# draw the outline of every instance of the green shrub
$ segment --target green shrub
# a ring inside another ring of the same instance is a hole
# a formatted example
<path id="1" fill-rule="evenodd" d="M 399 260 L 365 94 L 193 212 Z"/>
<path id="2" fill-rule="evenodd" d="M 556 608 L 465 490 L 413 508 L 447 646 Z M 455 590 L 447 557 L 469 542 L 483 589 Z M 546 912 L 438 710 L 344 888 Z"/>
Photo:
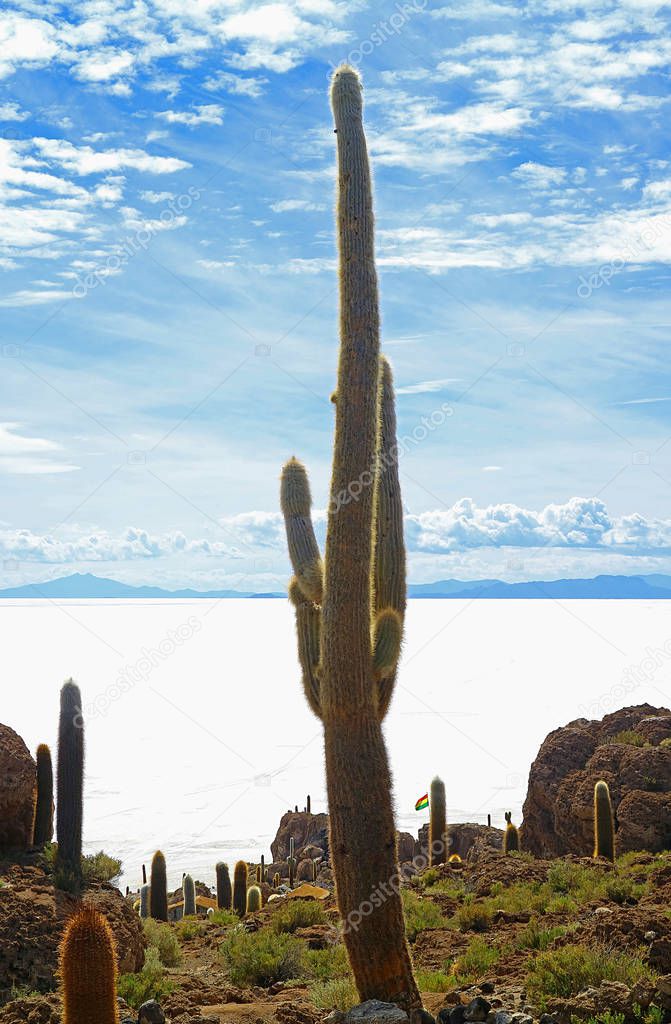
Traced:
<path id="1" fill-rule="evenodd" d="M 344 944 L 338 943 L 322 949 L 314 950 L 307 950 L 306 955 L 309 976 L 315 981 L 324 982 L 347 977 L 351 974 L 349 962 Z"/>
<path id="2" fill-rule="evenodd" d="M 528 924 L 516 941 L 516 948 L 521 949 L 546 950 L 552 943 L 558 937 L 565 934 L 567 930 L 566 926 L 543 927 L 541 923 L 538 919 L 534 918 Z"/>
<path id="3" fill-rule="evenodd" d="M 405 889 L 402 894 L 406 925 L 406 933 L 409 941 L 413 942 L 420 932 L 429 928 L 447 927 L 447 922 L 438 906 L 430 900 L 420 898 L 415 892 Z"/>
<path id="4" fill-rule="evenodd" d="M 441 872 L 435 867 L 429 867 L 422 875 L 418 876 L 421 882 L 425 888 L 435 885 L 441 878 Z"/>
<path id="5" fill-rule="evenodd" d="M 659 744 L 659 746 L 663 748 L 667 748 L 671 747 L 671 737 L 667 737 L 662 740 Z"/>
<path id="6" fill-rule="evenodd" d="M 612 744 L 629 745 L 639 747 L 650 746 L 649 741 L 641 734 L 633 730 L 622 730 L 606 740 L 607 744 Z"/>
<path id="7" fill-rule="evenodd" d="M 165 972 L 156 948 L 151 947 L 147 950 L 144 967 L 140 973 L 121 975 L 118 980 L 118 993 L 133 1009 L 137 1009 L 148 1000 L 155 999 L 159 1002 L 173 990 L 174 985 L 165 979 Z"/>
<path id="8" fill-rule="evenodd" d="M 158 921 L 148 917 L 143 923 L 145 934 L 149 947 L 157 950 L 161 964 L 166 967 L 174 967 L 180 962 L 181 953 L 177 936 L 169 924 Z"/>
<path id="9" fill-rule="evenodd" d="M 337 1010 L 346 1012 L 359 1004 L 360 999 L 352 978 L 339 978 L 330 981 L 314 983 L 310 988 L 312 1001 L 317 1008 L 325 1010 Z"/>
<path id="10" fill-rule="evenodd" d="M 277 933 L 293 933 L 296 929 L 326 923 L 326 917 L 322 907 L 318 902 L 297 899 L 293 899 L 280 907 L 272 916 L 272 929 Z"/>
<path id="11" fill-rule="evenodd" d="M 564 894 L 558 894 L 548 900 L 546 907 L 546 914 L 574 914 L 577 910 L 577 903 L 570 895 Z"/>
<path id="12" fill-rule="evenodd" d="M 568 998 L 589 987 L 596 987 L 603 981 L 619 981 L 631 987 L 639 980 L 650 980 L 653 974 L 640 957 L 601 946 L 592 947 L 576 944 L 540 953 L 532 962 L 527 979 L 527 990 L 531 999 L 542 1008 L 548 997 Z"/>
<path id="13" fill-rule="evenodd" d="M 488 930 L 491 926 L 494 915 L 493 907 L 489 903 L 481 902 L 473 902 L 471 903 L 464 903 L 457 911 L 454 917 L 454 921 L 459 929 L 464 932 L 469 931 L 483 932 Z"/>
<path id="14" fill-rule="evenodd" d="M 620 905 L 631 904 L 636 904 L 639 900 L 645 890 L 645 886 L 635 884 L 632 879 L 623 877 L 614 874 L 607 878 L 604 884 L 605 895 L 612 901 Z"/>
<path id="15" fill-rule="evenodd" d="M 122 861 L 109 856 L 102 850 L 95 854 L 86 855 L 82 857 L 82 875 L 85 883 L 100 882 L 116 882 L 122 873 Z"/>
<path id="16" fill-rule="evenodd" d="M 187 941 L 204 936 L 206 932 L 206 924 L 196 916 L 189 915 L 180 919 L 175 925 L 175 930 L 180 941 Z"/>
<path id="17" fill-rule="evenodd" d="M 226 909 L 219 909 L 208 915 L 207 922 L 209 924 L 223 927 L 236 926 L 240 924 L 240 920 L 238 916 L 234 911 Z"/>
<path id="18" fill-rule="evenodd" d="M 232 984 L 240 986 L 249 986 L 254 985 L 266 987 L 276 982 L 307 976 L 306 948 L 303 942 L 289 934 L 262 930 L 254 933 L 233 932 L 222 945 L 221 952 L 229 971 Z"/>
<path id="19" fill-rule="evenodd" d="M 476 980 L 486 974 L 490 967 L 500 959 L 500 951 L 496 948 L 491 946 L 481 937 L 473 938 L 464 953 L 455 962 L 454 971 L 459 981 L 463 983 Z"/>
<path id="20" fill-rule="evenodd" d="M 448 993 L 454 989 L 458 983 L 454 975 L 443 970 L 435 971 L 422 971 L 420 970 L 415 972 L 417 984 L 420 992 Z"/>

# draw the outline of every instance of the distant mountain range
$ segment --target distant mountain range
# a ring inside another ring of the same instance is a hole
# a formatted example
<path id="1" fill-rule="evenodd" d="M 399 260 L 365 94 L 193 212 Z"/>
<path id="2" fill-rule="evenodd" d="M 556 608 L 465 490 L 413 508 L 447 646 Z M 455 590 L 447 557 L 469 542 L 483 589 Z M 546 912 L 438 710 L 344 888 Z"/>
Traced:
<path id="1" fill-rule="evenodd" d="M 410 598 L 456 599 L 671 599 L 671 576 L 660 574 L 641 576 L 602 575 L 588 579 L 566 579 L 512 583 L 491 579 L 473 581 L 445 580 L 433 583 L 408 585 L 408 594 Z M 197 591 L 189 588 L 171 591 L 155 586 L 135 586 L 85 573 L 0 590 L 0 599 L 130 599 L 212 599 L 241 598 L 284 598 L 286 594 L 279 592 L 261 593 L 230 590 Z"/>

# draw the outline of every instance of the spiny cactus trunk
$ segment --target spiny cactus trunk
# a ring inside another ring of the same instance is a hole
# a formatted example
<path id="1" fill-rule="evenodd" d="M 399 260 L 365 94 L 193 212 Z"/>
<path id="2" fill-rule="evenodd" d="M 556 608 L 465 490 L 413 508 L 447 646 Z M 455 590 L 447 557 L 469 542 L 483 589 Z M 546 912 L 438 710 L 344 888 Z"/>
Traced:
<path id="1" fill-rule="evenodd" d="M 437 777 L 432 780 L 430 791 L 430 807 L 429 852 L 430 866 L 443 864 L 447 861 L 448 845 L 446 814 L 446 801 L 445 786 L 441 779 Z"/>
<path id="2" fill-rule="evenodd" d="M 93 1019 L 98 1024 L 118 1024 L 119 1019 L 116 988 L 117 972 L 117 960 L 114 939 L 107 920 L 91 906 L 85 905 L 67 924 L 60 952 L 63 998 L 63 1024 L 92 1024 Z"/>
<path id="3" fill-rule="evenodd" d="M 233 893 L 233 908 L 240 918 L 245 916 L 247 905 L 247 895 L 248 867 L 245 861 L 238 861 L 235 866 L 234 870 Z"/>
<path id="4" fill-rule="evenodd" d="M 230 910 L 232 903 L 232 889 L 229 872 L 228 865 L 220 861 L 216 866 L 217 902 L 218 908 Z"/>
<path id="5" fill-rule="evenodd" d="M 607 857 L 613 863 L 615 859 L 615 838 L 613 809 L 608 784 L 603 780 L 596 783 L 594 795 L 594 857 Z"/>
<path id="6" fill-rule="evenodd" d="M 150 902 L 150 916 L 156 920 L 166 922 L 168 921 L 167 871 L 165 858 L 161 851 L 156 851 L 152 860 L 151 871 Z"/>
<path id="7" fill-rule="evenodd" d="M 46 843 L 50 843 L 53 837 L 53 812 L 54 808 L 53 795 L 53 772 L 50 748 L 45 744 L 39 744 L 36 755 L 37 779 L 37 794 L 33 835 L 33 847 L 42 848 Z"/>
<path id="8" fill-rule="evenodd" d="M 82 876 L 83 779 L 84 767 L 84 735 L 81 694 L 79 688 L 71 679 L 62 686 L 61 696 L 58 746 L 57 781 L 57 865 L 60 884 L 76 892 L 82 887 Z"/>
<path id="9" fill-rule="evenodd" d="M 191 875 L 188 874 L 184 876 L 182 886 L 184 906 L 183 911 L 184 917 L 196 915 L 197 909 L 195 884 Z"/>

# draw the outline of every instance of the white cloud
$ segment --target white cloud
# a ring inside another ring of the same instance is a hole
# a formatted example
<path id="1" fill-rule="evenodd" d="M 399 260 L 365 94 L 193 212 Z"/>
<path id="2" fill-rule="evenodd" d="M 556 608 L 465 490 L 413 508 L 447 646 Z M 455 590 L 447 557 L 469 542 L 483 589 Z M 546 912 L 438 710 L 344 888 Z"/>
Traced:
<path id="1" fill-rule="evenodd" d="M 181 111 L 169 110 L 160 112 L 156 115 L 169 123 L 183 124 L 189 127 L 194 127 L 204 124 L 221 125 L 223 122 L 224 108 L 216 104 L 197 105 L 192 111 Z"/>
<path id="2" fill-rule="evenodd" d="M 402 395 L 432 393 L 443 391 L 450 385 L 459 382 L 460 378 L 445 378 L 443 379 L 426 380 L 417 383 L 396 388 L 396 395 Z"/>
<path id="3" fill-rule="evenodd" d="M 71 291 L 67 291 L 52 289 L 48 290 L 30 289 L 24 289 L 7 295 L 0 298 L 0 307 L 16 308 L 37 305 L 43 305 L 54 302 L 63 302 L 71 300 L 75 297 Z"/>
<path id="4" fill-rule="evenodd" d="M 69 172 L 82 176 L 98 173 L 103 173 L 128 168 L 156 174 L 165 174 L 185 169 L 191 166 L 188 162 L 172 157 L 154 156 L 141 149 L 124 148 L 95 151 L 89 146 L 76 146 L 66 140 L 39 138 L 33 140 L 36 147 L 43 156 L 65 168 Z"/>
<path id="5" fill-rule="evenodd" d="M 546 190 L 562 184 L 566 178 L 566 170 L 561 167 L 554 167 L 545 165 L 532 161 L 528 161 L 518 166 L 512 173 L 512 177 L 516 178 L 532 189 Z"/>
<path id="6" fill-rule="evenodd" d="M 0 121 L 9 121 L 18 122 L 23 121 L 30 117 L 30 113 L 24 110 L 20 109 L 19 105 L 15 102 L 11 102 L 0 103 Z"/>
<path id="7" fill-rule="evenodd" d="M 53 456 L 62 451 L 62 447 L 59 443 L 43 438 L 27 436 L 19 432 L 21 428 L 20 424 L 6 422 L 0 424 L 0 473 L 23 475 L 38 475 L 71 472 L 79 469 L 79 467 L 59 460 Z"/>
<path id="8" fill-rule="evenodd" d="M 236 549 L 222 542 L 205 539 L 188 540 L 181 532 L 154 534 L 140 528 L 130 527 L 117 535 L 104 530 L 81 531 L 75 536 L 56 536 L 48 534 L 37 534 L 29 530 L 0 529 L 0 557 L 17 559 L 21 561 L 60 564 L 82 562 L 130 561 L 160 558 L 174 554 L 184 555 L 227 556 L 236 554 Z"/>
<path id="9" fill-rule="evenodd" d="M 234 95 L 241 95 L 253 98 L 258 98 L 264 93 L 269 81 L 266 77 L 245 77 L 226 71 L 219 71 L 213 76 L 206 80 L 204 84 L 205 88 L 211 91 L 225 91 Z"/>
<path id="10" fill-rule="evenodd" d="M 279 213 L 297 211 L 319 211 L 325 208 L 322 204 L 315 203 L 307 200 L 297 199 L 286 199 L 270 204 L 270 208 L 275 212 Z"/>

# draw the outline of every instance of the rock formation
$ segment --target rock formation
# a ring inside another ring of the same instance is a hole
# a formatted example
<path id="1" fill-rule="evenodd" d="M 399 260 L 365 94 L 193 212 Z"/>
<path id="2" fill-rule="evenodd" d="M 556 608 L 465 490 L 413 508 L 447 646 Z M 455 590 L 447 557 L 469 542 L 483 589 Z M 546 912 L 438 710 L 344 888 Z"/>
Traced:
<path id="1" fill-rule="evenodd" d="M 455 823 L 447 825 L 448 847 L 448 857 L 456 853 L 462 860 L 466 860 L 472 850 L 485 851 L 489 849 L 501 850 L 502 846 L 503 832 L 499 829 L 475 823 Z M 428 856 L 429 826 L 427 822 L 419 830 L 413 856 Z"/>
<path id="2" fill-rule="evenodd" d="M 36 765 L 26 745 L 19 735 L 6 725 L 0 724 L 0 851 L 7 851 L 13 849 L 25 849 L 32 844 L 33 824 L 36 793 Z"/>
<path id="3" fill-rule="evenodd" d="M 557 856 L 569 853 L 590 855 L 593 847 L 593 796 L 595 783 L 602 778 L 609 784 L 615 815 L 617 853 L 644 849 L 654 852 L 671 848 L 671 745 L 664 742 L 671 739 L 671 711 L 645 704 L 619 710 L 598 721 L 578 719 L 548 734 L 531 768 L 522 829 L 522 848 L 538 856 Z"/>

